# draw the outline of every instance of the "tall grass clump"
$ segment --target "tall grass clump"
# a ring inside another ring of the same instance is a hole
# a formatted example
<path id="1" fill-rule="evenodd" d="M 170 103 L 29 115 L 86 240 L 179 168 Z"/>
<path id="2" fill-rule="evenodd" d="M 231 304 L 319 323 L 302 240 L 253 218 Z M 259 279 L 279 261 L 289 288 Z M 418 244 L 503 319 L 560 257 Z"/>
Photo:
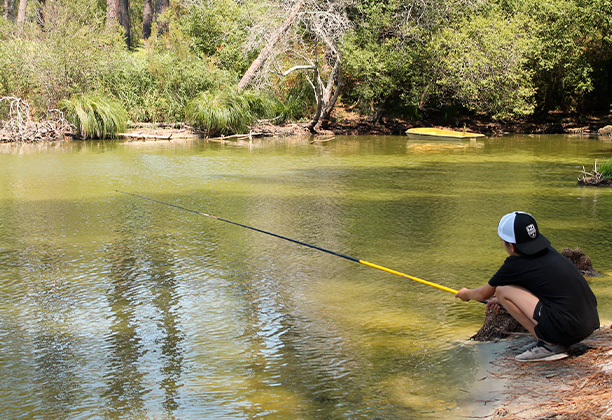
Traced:
<path id="1" fill-rule="evenodd" d="M 236 133 L 243 133 L 247 131 L 249 126 L 259 118 L 264 118 L 269 116 L 274 107 L 273 99 L 266 95 L 250 92 L 238 93 L 232 90 L 223 90 L 221 91 L 207 91 L 201 93 L 187 105 L 185 112 L 187 121 L 195 127 L 206 131 L 209 136 L 226 135 Z"/>
<path id="2" fill-rule="evenodd" d="M 612 158 L 609 159 L 609 160 L 600 164 L 599 164 L 597 168 L 601 175 L 607 178 L 612 178 Z"/>
<path id="3" fill-rule="evenodd" d="M 127 112 L 121 103 L 115 100 L 96 93 L 90 93 L 82 95 L 76 95 L 68 99 L 62 100 L 59 105 L 60 109 L 64 112 L 66 117 L 77 129 L 77 134 L 81 139 L 94 138 L 113 138 L 118 133 L 125 131 L 127 124 L 128 116 Z"/>

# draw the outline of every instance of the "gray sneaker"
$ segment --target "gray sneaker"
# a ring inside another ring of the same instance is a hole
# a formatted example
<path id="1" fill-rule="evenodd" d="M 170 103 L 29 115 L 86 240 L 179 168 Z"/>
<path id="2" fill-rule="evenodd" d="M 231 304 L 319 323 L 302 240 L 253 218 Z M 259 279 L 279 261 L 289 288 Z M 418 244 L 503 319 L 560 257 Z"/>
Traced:
<path id="1" fill-rule="evenodd" d="M 519 348 L 518 351 L 522 353 L 526 351 L 530 350 L 537 346 L 541 344 L 541 341 L 539 340 L 535 340 L 534 338 L 534 340 Z"/>
<path id="2" fill-rule="evenodd" d="M 560 345 L 551 345 L 538 341 L 536 346 L 516 356 L 515 360 L 521 362 L 552 361 L 562 359 L 569 356 L 564 346 Z"/>

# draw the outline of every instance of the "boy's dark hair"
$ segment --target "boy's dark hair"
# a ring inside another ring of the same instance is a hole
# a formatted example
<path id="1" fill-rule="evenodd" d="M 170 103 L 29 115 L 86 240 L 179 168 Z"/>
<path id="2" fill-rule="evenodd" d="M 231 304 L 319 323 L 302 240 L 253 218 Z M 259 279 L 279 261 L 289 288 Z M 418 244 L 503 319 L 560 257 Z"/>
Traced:
<path id="1" fill-rule="evenodd" d="M 520 256 L 521 256 L 525 255 L 515 246 L 515 244 L 508 242 L 504 240 L 503 241 L 506 246 L 511 245 L 512 245 L 515 252 L 516 253 Z"/>

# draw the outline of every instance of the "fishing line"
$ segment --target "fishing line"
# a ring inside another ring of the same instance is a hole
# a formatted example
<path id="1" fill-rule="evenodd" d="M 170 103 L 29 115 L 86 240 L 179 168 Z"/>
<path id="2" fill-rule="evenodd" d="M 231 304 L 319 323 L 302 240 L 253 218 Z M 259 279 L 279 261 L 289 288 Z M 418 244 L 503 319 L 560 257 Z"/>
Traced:
<path id="1" fill-rule="evenodd" d="M 116 192 L 175 208 L 195 214 L 203 216 L 231 224 L 291 242 L 330 254 L 380 270 L 406 278 L 453 294 L 457 294 L 457 290 L 413 276 L 373 263 L 330 250 L 317 246 L 260 229 L 239 223 L 213 215 L 207 214 L 202 212 L 178 205 L 162 201 L 148 197 L 132 193 L 116 190 Z"/>

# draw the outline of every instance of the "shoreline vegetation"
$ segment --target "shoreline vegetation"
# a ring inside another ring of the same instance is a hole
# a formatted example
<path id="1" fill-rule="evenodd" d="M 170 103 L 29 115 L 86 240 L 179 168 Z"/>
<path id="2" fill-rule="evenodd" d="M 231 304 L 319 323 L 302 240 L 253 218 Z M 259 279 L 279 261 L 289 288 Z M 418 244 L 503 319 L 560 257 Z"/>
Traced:
<path id="1" fill-rule="evenodd" d="M 245 100 L 242 104 L 244 120 L 230 122 L 232 113 L 225 110 L 226 102 L 217 108 L 194 111 L 200 121 L 197 127 L 184 123 L 127 123 L 128 114 L 118 101 L 92 94 L 61 101 L 59 109 L 47 110 L 46 118 L 35 122 L 28 102 L 18 97 L 0 97 L 0 104 L 9 104 L 8 121 L 0 121 L 0 143 L 27 143 L 65 141 L 75 139 L 91 139 L 122 138 L 130 140 L 170 140 L 182 138 L 203 139 L 220 142 L 250 140 L 254 138 L 273 137 L 308 136 L 313 143 L 330 141 L 335 135 L 404 135 L 407 129 L 415 127 L 428 127 L 475 132 L 495 137 L 511 134 L 568 134 L 583 137 L 595 136 L 604 141 L 612 141 L 612 117 L 591 117 L 551 112 L 540 118 L 529 117 L 509 119 L 503 121 L 482 117 L 469 117 L 457 118 L 452 121 L 441 119 L 404 120 L 391 118 L 374 122 L 369 118 L 338 106 L 326 122 L 325 127 L 314 130 L 311 124 L 285 122 L 276 124 L 269 120 L 257 120 L 254 113 L 248 112 L 254 101 L 260 109 L 259 114 L 264 114 L 265 104 L 258 103 L 258 98 Z M 600 165 L 596 159 L 592 170 L 583 169 L 578 177 L 579 186 L 612 186 L 612 158 Z M 240 128 L 244 133 L 235 133 L 235 128 Z"/>
<path id="2" fill-rule="evenodd" d="M 402 2 L 274 0 L 196 2 L 178 1 L 107 0 L 93 3 L 82 0 L 43 2 L 5 0 L 0 6 L 0 98 L 19 98 L 30 103 L 32 121 L 47 121 L 49 110 L 56 110 L 74 130 L 67 134 L 80 138 L 111 138 L 124 131 L 127 121 L 146 123 L 186 123 L 210 138 L 256 132 L 251 127 L 255 121 L 267 121 L 277 132 L 289 125 L 311 134 L 400 134 L 417 125 L 467 129 L 489 135 L 509 133 L 596 133 L 602 119 L 581 116 L 610 116 L 612 101 L 612 43 L 608 35 L 612 30 L 612 20 L 595 18 L 612 15 L 612 5 L 607 0 L 504 1 L 437 0 L 424 2 Z M 4 120 L 4 132 L 10 132 L 19 116 L 4 101 L 0 102 L 0 120 Z M 53 137 L 47 129 L 32 138 Z"/>

